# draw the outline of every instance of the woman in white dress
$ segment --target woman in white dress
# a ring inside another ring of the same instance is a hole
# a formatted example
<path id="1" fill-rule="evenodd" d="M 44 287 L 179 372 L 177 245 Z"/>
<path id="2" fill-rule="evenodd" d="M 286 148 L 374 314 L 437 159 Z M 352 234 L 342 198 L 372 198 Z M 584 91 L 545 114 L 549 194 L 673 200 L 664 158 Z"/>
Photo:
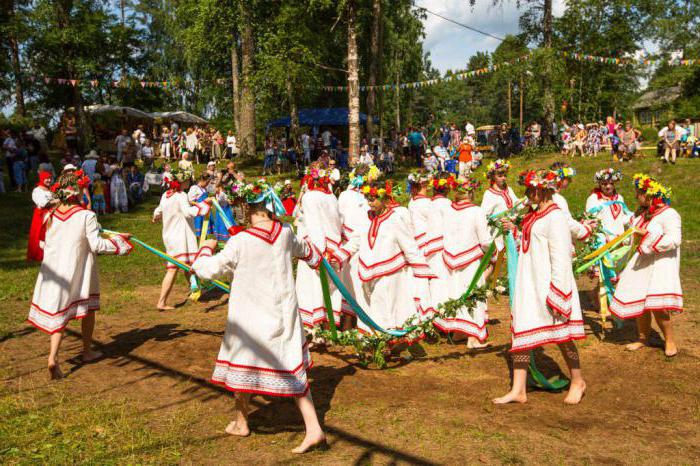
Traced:
<path id="1" fill-rule="evenodd" d="M 52 173 L 40 170 L 39 175 L 39 182 L 32 192 L 32 200 L 36 207 L 35 207 L 29 233 L 27 253 L 27 260 L 39 262 L 43 260 L 43 251 L 47 222 L 52 208 L 56 207 L 61 202 L 54 195 L 50 188 L 52 184 Z"/>
<path id="2" fill-rule="evenodd" d="M 419 172 L 409 174 L 408 179 L 410 184 L 411 198 L 408 204 L 408 209 L 416 234 L 415 238 L 418 243 L 420 249 L 425 252 L 425 248 L 431 244 L 427 234 L 432 204 L 430 197 L 428 195 L 428 185 L 431 177 L 427 174 Z"/>
<path id="3" fill-rule="evenodd" d="M 424 254 L 430 267 L 436 278 L 430 281 L 430 292 L 433 308 L 437 309 L 438 305 L 449 299 L 447 280 L 448 272 L 442 257 L 446 218 L 452 213 L 451 202 L 447 196 L 457 182 L 454 176 L 448 173 L 441 173 L 433 178 L 431 182 L 433 193 L 431 201 L 431 208 L 427 232 L 429 238 L 428 243 L 423 249 Z"/>
<path id="4" fill-rule="evenodd" d="M 359 266 L 358 275 L 363 284 L 363 292 L 357 299 L 358 303 L 372 318 L 376 323 L 386 329 L 401 328 L 407 319 L 416 314 L 422 315 L 426 312 L 422 307 L 422 303 L 430 302 L 430 296 L 420 296 L 421 291 L 428 288 L 416 286 L 416 280 L 429 280 L 435 278 L 417 244 L 414 237 L 414 233 L 408 214 L 393 207 L 392 184 L 375 182 L 364 185 L 362 191 L 366 197 L 370 206 L 371 224 L 366 234 L 353 234 L 349 241 L 342 246 L 337 258 L 341 263 L 348 260 L 356 252 L 359 258 Z M 357 322 L 360 333 L 370 333 L 371 329 L 362 322 Z"/>
<path id="5" fill-rule="evenodd" d="M 510 164 L 504 160 L 500 159 L 492 162 L 488 165 L 486 174 L 490 186 L 484 193 L 481 204 L 481 207 L 488 219 L 492 217 L 512 209 L 519 204 L 519 200 L 512 188 L 508 185 L 507 176 L 510 169 Z M 495 228 L 491 230 L 491 235 L 496 237 L 496 244 L 499 254 L 504 248 L 504 243 L 502 238 L 497 236 L 497 231 Z"/>
<path id="6" fill-rule="evenodd" d="M 92 349 L 92 338 L 95 322 L 94 312 L 100 308 L 100 294 L 98 270 L 95 255 L 100 254 L 126 255 L 131 251 L 132 247 L 128 240 L 129 235 L 116 235 L 107 239 L 100 237 L 100 229 L 95 213 L 80 206 L 83 190 L 89 183 L 89 178 L 83 176 L 81 171 L 63 174 L 51 189 L 60 203 L 52 212 L 47 224 L 43 261 L 39 271 L 27 321 L 50 336 L 50 350 L 48 358 L 48 367 L 52 380 L 63 377 L 59 364 L 58 353 L 64 329 L 72 319 L 81 319 L 83 347 L 82 362 L 92 362 L 103 355 Z"/>
<path id="7" fill-rule="evenodd" d="M 615 187 L 615 183 L 619 182 L 622 178 L 622 173 L 618 170 L 611 168 L 598 170 L 595 175 L 596 187 L 586 201 L 586 211 L 598 218 L 602 226 L 606 241 L 609 241 L 623 233 L 630 221 L 630 215 L 622 195 L 618 194 Z"/>
<path id="8" fill-rule="evenodd" d="M 302 453 L 325 442 L 325 436 L 317 417 L 310 392 L 307 371 L 312 364 L 299 312 L 293 274 L 292 258 L 298 258 L 313 269 L 318 268 L 321 258 L 316 249 L 307 242 L 298 238 L 289 225 L 278 222 L 275 217 L 275 209 L 267 210 L 266 205 L 275 206 L 267 198 L 272 190 L 262 179 L 255 184 L 259 189 L 260 196 L 248 196 L 247 222 L 249 227 L 230 239 L 222 251 L 213 256 L 217 240 L 208 240 L 199 252 L 193 266 L 193 271 L 203 280 L 233 276 L 226 329 L 211 381 L 236 393 L 237 417 L 225 429 L 230 435 L 247 436 L 250 432 L 247 420 L 251 395 L 258 394 L 270 396 L 293 397 L 303 416 L 306 432 L 304 440 L 293 452 Z M 284 215 L 283 209 L 278 213 Z"/>
<path id="9" fill-rule="evenodd" d="M 513 360 L 513 384 L 509 393 L 492 401 L 497 404 L 516 402 L 523 403 L 527 401 L 526 385 L 529 350 L 548 344 L 554 343 L 558 345 L 570 370 L 571 380 L 569 391 L 564 401 L 568 404 L 578 404 L 585 393 L 586 386 L 580 367 L 579 356 L 574 341 L 585 338 L 583 321 L 571 259 L 571 236 L 566 214 L 551 199 L 560 179 L 555 172 L 546 170 L 524 172 L 521 176 L 521 181 L 526 187 L 526 194 L 532 206 L 522 222 L 521 243 L 511 314 L 512 318 L 511 331 L 512 339 L 511 352 Z M 504 218 L 503 223 L 505 228 L 513 229 L 514 225 Z"/>
<path id="10" fill-rule="evenodd" d="M 192 179 L 192 172 L 173 169 L 168 184 L 168 189 L 162 196 L 159 204 L 154 211 L 152 222 L 162 221 L 163 225 L 162 234 L 166 252 L 170 256 L 187 265 L 191 265 L 198 250 L 198 243 L 194 223 L 194 217 L 208 215 L 212 201 L 210 197 L 201 202 L 191 205 L 187 194 L 183 191 L 188 189 Z M 163 279 L 160 296 L 156 307 L 160 310 L 174 310 L 173 306 L 168 305 L 167 302 L 179 269 L 175 265 L 168 262 L 166 266 L 166 273 Z"/>
<path id="11" fill-rule="evenodd" d="M 670 206 L 671 191 L 647 175 L 637 174 L 634 178 L 637 199 L 640 205 L 632 222 L 640 239 L 636 254 L 630 260 L 621 275 L 609 310 L 620 319 L 636 318 L 639 336 L 638 341 L 627 346 L 628 351 L 638 350 L 648 345 L 651 327 L 651 314 L 663 333 L 665 341 L 665 354 L 669 357 L 675 356 L 678 350 L 671 321 L 671 314 L 681 313 L 683 309 L 683 296 L 680 278 L 681 218 L 677 211 Z"/>
<path id="12" fill-rule="evenodd" d="M 312 164 L 302 182 L 302 189 L 295 213 L 297 224 L 297 234 L 302 238 L 308 241 L 326 258 L 331 258 L 338 253 L 342 241 L 341 236 L 341 220 L 337 199 L 330 190 L 330 182 L 329 173 L 320 168 L 316 164 Z M 311 328 L 328 322 L 319 275 L 317 271 L 302 262 L 297 266 L 296 290 L 299 301 L 299 308 L 305 327 Z M 349 306 L 345 304 L 340 293 L 332 283 L 329 283 L 334 317 L 336 324 L 339 320 L 344 307 L 347 313 Z"/>
<path id="13" fill-rule="evenodd" d="M 443 219 L 445 223 L 442 258 L 447 269 L 446 283 L 448 299 L 457 299 L 465 293 L 477 270 L 484 253 L 489 247 L 492 241 L 488 228 L 487 220 L 482 208 L 473 203 L 474 195 L 480 184 L 477 180 L 470 178 L 459 182 L 455 188 L 455 199 L 451 206 L 452 212 Z M 471 313 L 466 309 L 461 309 L 454 318 L 436 319 L 434 325 L 444 332 L 464 335 L 467 339 L 467 347 L 472 348 L 483 348 L 489 346 L 485 342 L 488 335 L 486 324 L 486 302 L 479 302 Z M 483 286 L 485 279 L 483 275 L 476 286 Z"/>

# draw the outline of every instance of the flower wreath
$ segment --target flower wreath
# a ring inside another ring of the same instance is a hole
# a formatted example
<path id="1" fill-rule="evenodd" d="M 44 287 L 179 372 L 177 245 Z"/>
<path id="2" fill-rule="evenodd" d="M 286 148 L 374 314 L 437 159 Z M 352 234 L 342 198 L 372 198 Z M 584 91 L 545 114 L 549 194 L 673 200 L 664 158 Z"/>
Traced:
<path id="1" fill-rule="evenodd" d="M 393 199 L 395 192 L 392 180 L 385 181 L 383 187 L 380 183 L 374 182 L 363 185 L 360 191 L 365 197 L 372 198 L 381 199 L 379 200 L 388 199 Z"/>
<path id="2" fill-rule="evenodd" d="M 519 174 L 519 183 L 524 186 L 551 190 L 554 191 L 558 188 L 560 178 L 558 173 L 552 170 L 541 169 L 539 170 L 527 170 Z"/>
<path id="3" fill-rule="evenodd" d="M 599 183 L 605 183 L 610 182 L 614 183 L 620 181 L 622 178 L 622 174 L 620 170 L 612 168 L 607 168 L 598 171 L 595 173 L 594 178 L 595 182 Z"/>
<path id="4" fill-rule="evenodd" d="M 331 183 L 330 176 L 330 171 L 320 167 L 317 163 L 313 163 L 305 169 L 305 175 L 301 180 L 302 185 L 306 185 L 309 190 L 319 189 L 329 193 L 329 184 Z"/>
<path id="5" fill-rule="evenodd" d="M 90 183 L 90 178 L 86 176 L 82 170 L 78 170 L 76 171 L 62 174 L 55 183 L 51 186 L 51 190 L 60 201 L 64 203 L 74 201 L 80 198 L 84 189 L 88 187 Z"/>
<path id="6" fill-rule="evenodd" d="M 189 181 L 191 182 L 194 178 L 194 173 L 193 169 L 187 169 L 173 168 L 169 173 L 169 178 L 167 184 L 168 189 L 175 191 L 181 191 L 183 183 Z"/>
<path id="7" fill-rule="evenodd" d="M 555 162 L 550 166 L 550 170 L 556 172 L 559 178 L 562 179 L 569 178 L 573 178 L 576 174 L 576 170 L 567 163 L 565 162 Z"/>
<path id="8" fill-rule="evenodd" d="M 655 179 L 646 174 L 638 173 L 633 176 L 633 183 L 636 189 L 654 198 L 654 203 L 657 204 L 662 203 L 668 205 L 670 205 L 672 194 L 671 189 L 664 186 Z"/>
<path id="9" fill-rule="evenodd" d="M 433 190 L 434 194 L 445 194 L 455 187 L 457 183 L 456 178 L 451 174 L 445 173 L 441 173 L 432 179 L 431 183 Z"/>
<path id="10" fill-rule="evenodd" d="M 457 182 L 455 187 L 455 191 L 459 193 L 472 193 L 479 189 L 481 185 L 480 181 L 474 178 L 468 177 L 467 179 L 461 180 Z"/>
<path id="11" fill-rule="evenodd" d="M 366 183 L 370 183 L 377 180 L 381 174 L 380 170 L 374 165 L 360 163 L 348 174 L 349 184 L 355 188 L 359 188 Z"/>
<path id="12" fill-rule="evenodd" d="M 408 180 L 411 184 L 416 183 L 426 183 L 430 181 L 430 174 L 426 173 L 422 171 L 412 171 L 407 177 Z"/>
<path id="13" fill-rule="evenodd" d="M 511 166 L 506 160 L 502 159 L 497 159 L 497 160 L 490 162 L 486 169 L 485 178 L 489 178 L 493 177 L 496 173 L 501 172 L 508 172 Z"/>

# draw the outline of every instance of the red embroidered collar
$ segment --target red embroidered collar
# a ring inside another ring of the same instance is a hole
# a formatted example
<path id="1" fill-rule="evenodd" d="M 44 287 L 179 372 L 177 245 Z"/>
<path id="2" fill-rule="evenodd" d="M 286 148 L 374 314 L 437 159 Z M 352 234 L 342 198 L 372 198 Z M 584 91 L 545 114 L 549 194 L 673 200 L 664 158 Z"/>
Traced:
<path id="1" fill-rule="evenodd" d="M 421 194 L 418 194 L 414 196 L 413 195 L 412 200 L 425 199 L 429 199 L 429 197 L 425 195 Z"/>
<path id="2" fill-rule="evenodd" d="M 250 227 L 242 232 L 250 234 L 270 244 L 274 244 L 280 234 L 282 230 L 282 226 L 280 222 L 274 221 L 270 230 L 269 231 L 262 228 L 256 227 Z"/>
<path id="3" fill-rule="evenodd" d="M 445 198 L 447 197 L 443 194 L 435 194 L 434 196 L 433 194 L 432 200 L 443 198 Z"/>
<path id="4" fill-rule="evenodd" d="M 463 210 L 467 208 L 474 207 L 476 207 L 476 205 L 472 203 L 473 202 L 466 200 L 462 200 L 464 201 L 456 201 L 452 202 L 451 207 L 456 210 Z"/>
<path id="5" fill-rule="evenodd" d="M 379 228 L 383 222 L 391 216 L 394 212 L 394 208 L 390 208 L 380 215 L 371 217 L 371 224 L 368 233 L 368 241 L 370 248 L 373 248 L 378 234 Z"/>
<path id="6" fill-rule="evenodd" d="M 183 191 L 175 190 L 169 189 L 171 190 L 166 191 L 166 198 L 170 198 L 172 196 L 177 193 L 181 192 Z"/>
<path id="7" fill-rule="evenodd" d="M 532 228 L 535 222 L 552 212 L 560 208 L 554 203 L 553 203 L 542 211 L 536 210 L 530 210 L 523 219 L 522 224 L 522 228 L 521 249 L 524 254 L 529 250 Z"/>
<path id="8" fill-rule="evenodd" d="M 67 210 L 62 212 L 57 209 L 53 212 L 53 217 L 61 221 L 66 221 L 76 213 L 83 210 L 87 210 L 81 205 L 74 205 Z"/>
<path id="9" fill-rule="evenodd" d="M 489 189 L 489 191 L 496 195 L 500 196 L 504 201 L 508 209 L 512 208 L 513 206 L 513 201 L 509 195 L 508 189 L 502 190 L 495 189 L 492 185 Z"/>

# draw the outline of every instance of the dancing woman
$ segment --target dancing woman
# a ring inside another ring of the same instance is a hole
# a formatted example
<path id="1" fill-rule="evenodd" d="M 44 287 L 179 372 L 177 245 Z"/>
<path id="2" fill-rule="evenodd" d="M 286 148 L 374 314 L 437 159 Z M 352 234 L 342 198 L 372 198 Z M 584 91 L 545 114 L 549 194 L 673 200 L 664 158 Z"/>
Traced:
<path id="1" fill-rule="evenodd" d="M 319 423 L 310 392 L 307 373 L 311 360 L 299 311 L 293 273 L 292 258 L 298 258 L 313 269 L 318 268 L 321 258 L 316 249 L 307 242 L 298 238 L 289 225 L 278 222 L 274 214 L 285 215 L 282 208 L 277 213 L 267 196 L 272 196 L 270 187 L 261 179 L 246 193 L 248 228 L 230 239 L 222 251 L 213 256 L 216 240 L 208 240 L 199 252 L 193 264 L 193 271 L 203 280 L 233 276 L 226 329 L 216 362 L 212 381 L 236 393 L 237 417 L 225 428 L 228 434 L 245 437 L 251 432 L 248 423 L 249 402 L 252 395 L 259 394 L 268 396 L 293 397 L 304 419 L 306 434 L 302 442 L 293 452 L 302 453 L 325 443 L 325 435 Z"/>
<path id="2" fill-rule="evenodd" d="M 529 350 L 553 343 L 558 345 L 570 370 L 571 378 L 570 388 L 564 402 L 568 404 L 578 404 L 585 393 L 586 385 L 581 372 L 578 351 L 573 341 L 585 338 L 583 321 L 571 259 L 571 236 L 566 214 L 551 200 L 559 181 L 557 173 L 547 170 L 523 172 L 520 180 L 526 187 L 526 194 L 532 207 L 523 219 L 520 250 L 511 315 L 511 351 L 513 362 L 513 381 L 511 390 L 504 396 L 493 400 L 496 404 L 515 402 L 523 403 L 527 401 L 526 385 Z M 504 228 L 515 229 L 509 220 L 503 219 Z"/>
<path id="3" fill-rule="evenodd" d="M 40 330 L 50 335 L 50 349 L 48 359 L 48 369 L 53 380 L 64 377 L 59 365 L 58 353 L 64 329 L 72 319 L 81 319 L 81 325 L 83 346 L 82 361 L 87 363 L 100 358 L 103 354 L 92 349 L 92 336 L 95 324 L 95 313 L 100 307 L 100 291 L 98 270 L 95 255 L 100 254 L 126 255 L 133 249 L 126 235 L 115 235 L 108 239 L 100 238 L 100 230 L 95 213 L 81 206 L 83 190 L 90 182 L 89 178 L 82 175 L 82 171 L 62 174 L 52 188 L 53 193 L 60 202 L 51 214 L 47 224 L 43 259 L 36 282 L 28 318 L 29 322 Z"/>
<path id="4" fill-rule="evenodd" d="M 639 335 L 638 341 L 628 345 L 627 349 L 633 351 L 641 349 L 649 344 L 652 313 L 664 336 L 666 356 L 671 357 L 676 355 L 678 351 L 670 315 L 681 313 L 683 309 L 683 296 L 680 277 L 681 218 L 677 211 L 670 206 L 671 191 L 653 178 L 643 174 L 638 174 L 633 177 L 639 207 L 632 222 L 640 239 L 636 254 L 632 257 L 620 275 L 618 284 L 609 310 L 619 318 L 625 319 L 636 318 Z"/>

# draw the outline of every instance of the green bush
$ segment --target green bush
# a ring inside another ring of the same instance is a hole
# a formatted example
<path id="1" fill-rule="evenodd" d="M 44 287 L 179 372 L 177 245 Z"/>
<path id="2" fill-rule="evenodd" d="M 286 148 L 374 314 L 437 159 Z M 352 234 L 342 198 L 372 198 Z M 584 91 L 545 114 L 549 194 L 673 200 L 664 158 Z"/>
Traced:
<path id="1" fill-rule="evenodd" d="M 645 127 L 641 128 L 642 137 L 645 142 L 654 143 L 658 140 L 658 129 L 653 127 Z"/>

